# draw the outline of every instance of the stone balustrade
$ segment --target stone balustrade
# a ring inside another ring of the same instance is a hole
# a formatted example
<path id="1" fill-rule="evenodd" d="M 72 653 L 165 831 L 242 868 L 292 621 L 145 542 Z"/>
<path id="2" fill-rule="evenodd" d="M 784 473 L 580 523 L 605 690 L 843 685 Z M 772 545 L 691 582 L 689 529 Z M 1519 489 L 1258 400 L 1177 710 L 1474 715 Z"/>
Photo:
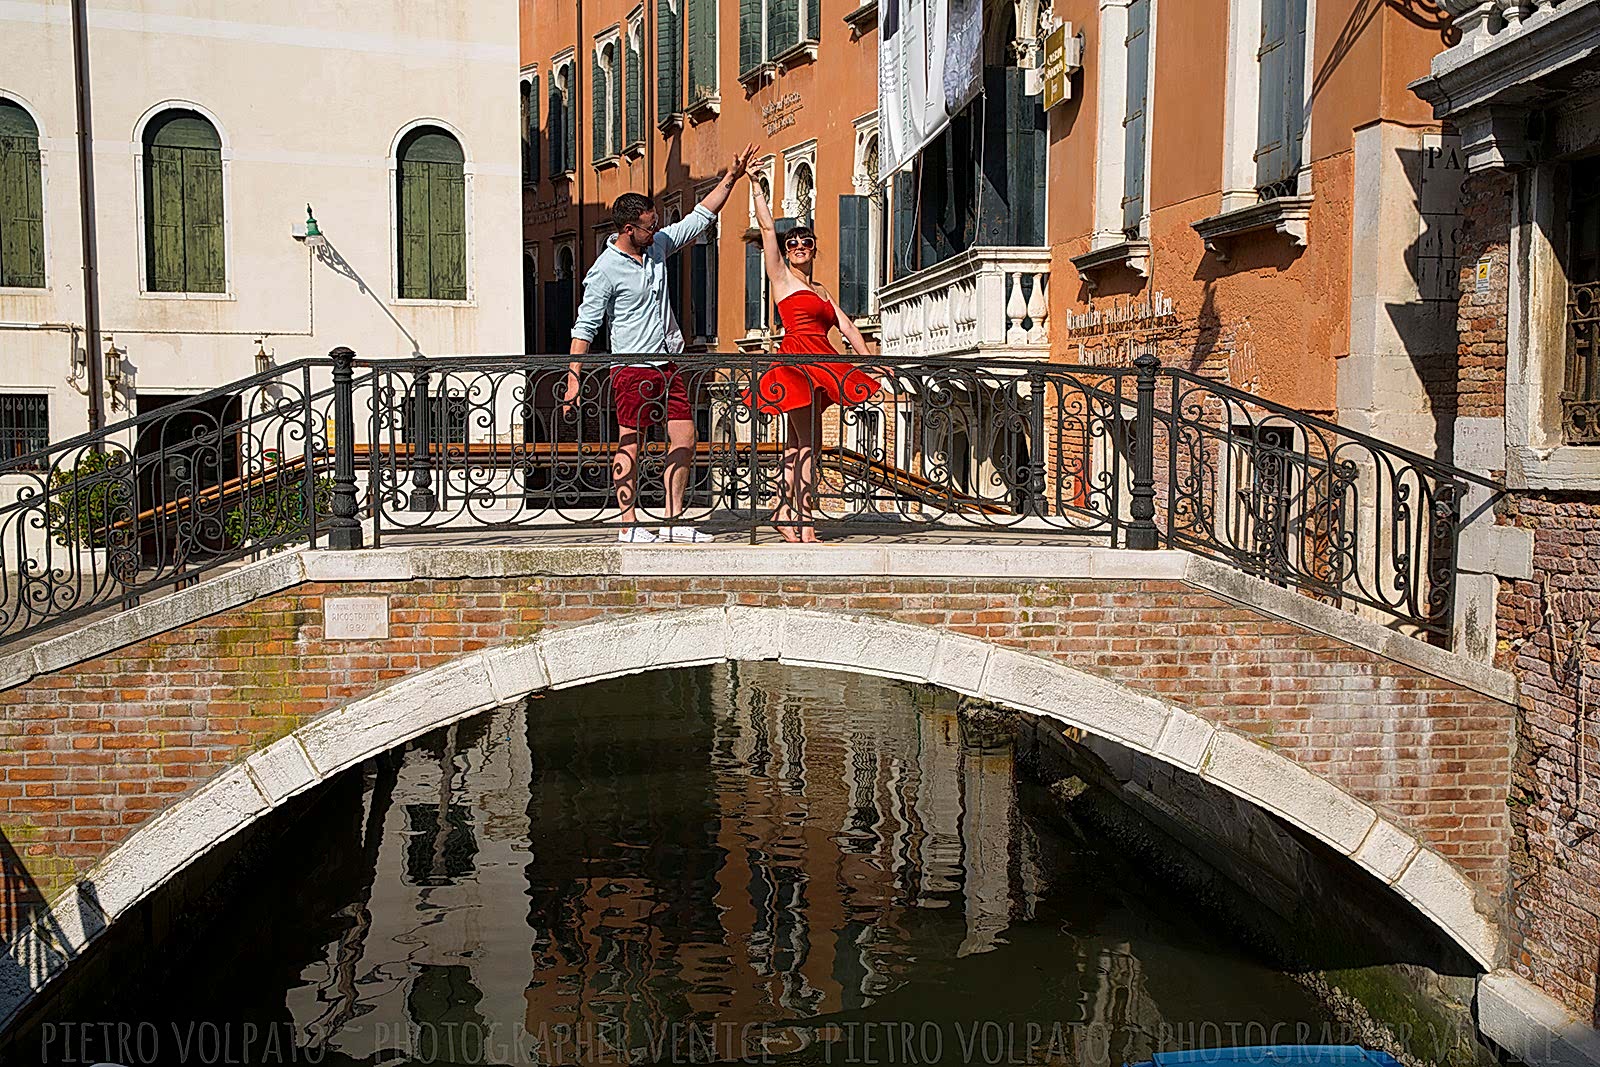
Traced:
<path id="1" fill-rule="evenodd" d="M 899 358 L 964 356 L 1003 352 L 1012 357 L 1032 355 L 1045 356 L 1049 353 L 1048 290 L 1051 256 L 1047 249 L 1030 247 L 979 247 L 884 286 L 880 296 L 882 354 Z"/>

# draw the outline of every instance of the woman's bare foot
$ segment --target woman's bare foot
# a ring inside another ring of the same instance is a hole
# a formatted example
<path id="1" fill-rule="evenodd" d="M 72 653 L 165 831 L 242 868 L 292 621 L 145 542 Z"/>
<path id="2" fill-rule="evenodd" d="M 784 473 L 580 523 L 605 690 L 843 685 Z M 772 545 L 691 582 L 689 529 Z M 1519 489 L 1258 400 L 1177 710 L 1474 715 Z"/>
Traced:
<path id="1" fill-rule="evenodd" d="M 800 528 L 800 533 L 799 540 L 803 543 L 818 543 L 822 540 L 818 537 L 815 527 L 807 521 L 805 525 Z"/>
<path id="2" fill-rule="evenodd" d="M 773 524 L 778 533 L 789 543 L 800 543 L 803 539 L 801 529 L 795 523 L 791 513 L 785 508 L 780 507 L 773 514 Z"/>

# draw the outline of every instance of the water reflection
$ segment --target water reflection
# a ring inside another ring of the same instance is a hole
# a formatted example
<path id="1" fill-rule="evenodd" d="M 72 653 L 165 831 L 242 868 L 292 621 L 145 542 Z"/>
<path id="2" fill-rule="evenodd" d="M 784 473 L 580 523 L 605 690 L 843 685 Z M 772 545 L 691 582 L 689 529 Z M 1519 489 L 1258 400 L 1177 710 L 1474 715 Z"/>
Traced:
<path id="1" fill-rule="evenodd" d="M 230 956 L 196 951 L 167 1002 L 291 1028 L 297 1044 L 324 1051 L 323 1063 L 446 1063 L 703 1062 L 764 1055 L 766 1062 L 1124 1062 L 1194 1040 L 1201 1022 L 1322 1025 L 1323 1013 L 1291 980 L 1257 964 L 1119 861 L 1113 844 L 1080 840 L 1054 826 L 1037 791 L 1018 783 L 1009 742 L 964 737 L 954 698 L 887 681 L 745 663 L 617 680 L 498 710 L 429 736 L 368 767 L 321 832 L 343 859 L 313 885 L 295 875 L 305 861 L 292 833 L 222 924 L 241 947 Z M 274 912 L 271 938 L 238 937 L 255 915 Z"/>

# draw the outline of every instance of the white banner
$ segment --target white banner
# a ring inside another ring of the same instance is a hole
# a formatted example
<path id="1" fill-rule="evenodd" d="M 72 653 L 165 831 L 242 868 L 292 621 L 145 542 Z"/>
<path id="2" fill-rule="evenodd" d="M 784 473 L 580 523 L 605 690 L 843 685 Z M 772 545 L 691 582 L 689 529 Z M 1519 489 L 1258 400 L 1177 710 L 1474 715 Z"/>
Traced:
<path id="1" fill-rule="evenodd" d="M 982 0 L 879 0 L 879 86 L 880 180 L 887 180 L 933 140 L 977 94 L 982 84 Z"/>

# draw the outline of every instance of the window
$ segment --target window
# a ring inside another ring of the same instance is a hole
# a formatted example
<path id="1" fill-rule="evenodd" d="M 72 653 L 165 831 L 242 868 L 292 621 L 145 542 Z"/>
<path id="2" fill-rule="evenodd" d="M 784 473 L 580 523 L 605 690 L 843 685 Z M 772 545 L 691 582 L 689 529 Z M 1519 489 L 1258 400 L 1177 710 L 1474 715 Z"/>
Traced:
<path id="1" fill-rule="evenodd" d="M 692 316 L 692 333 L 697 342 L 706 344 L 713 343 L 718 335 L 717 272 L 717 240 L 718 224 L 714 222 L 706 232 L 700 236 L 690 250 L 690 265 Z"/>
<path id="2" fill-rule="evenodd" d="M 657 124 L 672 123 L 683 112 L 681 68 L 683 49 L 682 27 L 680 19 L 680 0 L 657 0 Z"/>
<path id="3" fill-rule="evenodd" d="M 15 102 L 0 97 L 0 288 L 43 288 L 45 283 L 42 181 L 42 170 L 38 129 L 29 113 Z"/>
<path id="4" fill-rule="evenodd" d="M 814 46 L 820 39 L 820 0 L 740 0 L 740 76 L 743 81 L 773 63 L 787 59 L 807 46 Z"/>
<path id="5" fill-rule="evenodd" d="M 1132 0 L 1128 10 L 1128 28 L 1125 40 L 1127 81 L 1124 115 L 1124 153 L 1123 232 L 1130 241 L 1141 237 L 1145 207 L 1147 106 L 1149 90 L 1150 0 Z"/>
<path id="6" fill-rule="evenodd" d="M 765 274 L 762 249 L 759 245 L 752 242 L 745 245 L 745 327 L 748 336 L 759 334 L 768 327 L 767 279 Z"/>
<path id="7" fill-rule="evenodd" d="M 573 64 L 570 55 L 553 63 L 548 98 L 548 121 L 547 138 L 549 146 L 549 167 L 552 180 L 572 173 L 576 163 L 576 123 L 572 99 L 573 81 Z"/>
<path id="8" fill-rule="evenodd" d="M 545 352 L 564 353 L 569 352 L 572 324 L 575 313 L 575 256 L 571 244 L 562 244 L 556 249 L 553 280 L 544 283 L 544 298 Z"/>
<path id="9" fill-rule="evenodd" d="M 0 394 L 0 462 L 9 462 L 47 448 L 49 444 L 48 411 L 48 397 L 44 395 Z"/>
<path id="10" fill-rule="evenodd" d="M 596 165 L 615 158 L 620 152 L 621 128 L 621 110 L 619 75 L 620 45 L 614 30 L 609 40 L 597 40 L 592 56 L 591 86 L 592 96 L 591 120 L 592 126 L 592 156 Z"/>
<path id="11" fill-rule="evenodd" d="M 223 293 L 226 288 L 223 223 L 224 219 L 221 142 L 215 127 L 198 112 L 178 109 L 161 113 L 146 126 L 143 139 L 143 166 L 146 260 L 146 287 L 149 292 L 196 293 Z"/>
<path id="12" fill-rule="evenodd" d="M 538 250 L 536 245 L 530 245 L 524 250 L 523 265 L 524 334 L 524 353 L 532 354 L 539 351 L 538 314 L 539 281 Z"/>
<path id="13" fill-rule="evenodd" d="M 687 0 L 689 29 L 688 70 L 689 110 L 719 98 L 719 84 L 717 66 L 718 54 L 718 13 L 717 0 Z"/>
<path id="14" fill-rule="evenodd" d="M 438 127 L 423 126 L 409 132 L 401 141 L 397 155 L 398 261 L 399 297 L 405 299 L 460 301 L 467 300 L 466 269 L 465 157 L 457 139 Z"/>
<path id="15" fill-rule="evenodd" d="M 636 9 L 628 20 L 626 62 L 626 123 L 624 148 L 631 149 L 644 143 L 642 86 L 643 65 L 642 60 L 643 9 Z"/>
<path id="16" fill-rule="evenodd" d="M 1566 438 L 1572 444 L 1600 444 L 1600 156 L 1575 163 L 1570 170 L 1570 206 L 1566 263 L 1567 282 L 1565 382 L 1561 397 Z"/>
<path id="17" fill-rule="evenodd" d="M 542 152 L 540 142 L 540 86 L 538 72 L 533 72 L 521 81 L 521 97 L 523 140 L 523 177 L 525 183 L 536 183 L 539 179 Z"/>
<path id="18" fill-rule="evenodd" d="M 794 211 L 792 216 L 802 225 L 811 226 L 814 219 L 814 178 L 812 169 L 809 163 L 799 163 L 793 172 L 792 181 Z"/>
<path id="19" fill-rule="evenodd" d="M 869 196 L 845 195 L 839 197 L 839 272 L 838 301 L 840 309 L 853 319 L 870 313 L 869 294 L 872 289 L 870 255 L 871 200 Z"/>
<path id="20" fill-rule="evenodd" d="M 1258 63 L 1259 76 L 1256 163 L 1256 187 L 1261 200 L 1298 195 L 1305 113 L 1305 64 L 1308 0 L 1261 0 L 1261 35 Z"/>

